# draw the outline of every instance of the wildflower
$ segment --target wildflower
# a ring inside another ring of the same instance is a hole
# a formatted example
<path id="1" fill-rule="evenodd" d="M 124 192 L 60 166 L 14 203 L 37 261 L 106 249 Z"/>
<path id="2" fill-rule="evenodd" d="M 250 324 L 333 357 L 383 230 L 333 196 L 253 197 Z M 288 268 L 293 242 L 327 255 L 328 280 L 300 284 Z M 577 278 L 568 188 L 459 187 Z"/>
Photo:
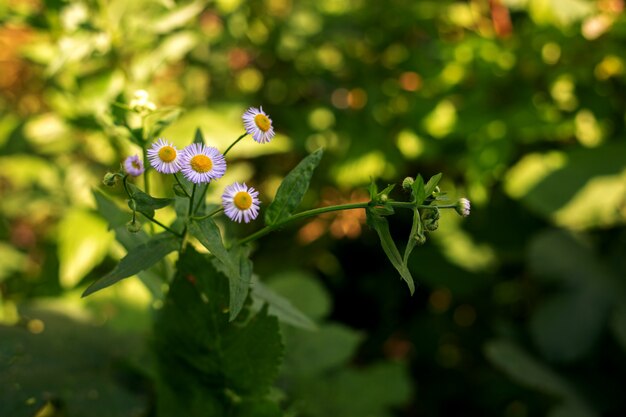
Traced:
<path id="1" fill-rule="evenodd" d="M 241 223 L 242 219 L 246 224 L 258 216 L 260 202 L 258 198 L 258 192 L 252 187 L 247 187 L 245 183 L 234 183 L 226 187 L 222 196 L 222 203 L 226 215 L 232 220 Z"/>
<path id="2" fill-rule="evenodd" d="M 411 177 L 407 177 L 403 180 L 402 184 L 402 188 L 405 190 L 410 191 L 414 182 L 414 179 Z"/>
<path id="3" fill-rule="evenodd" d="M 103 179 L 103 184 L 107 186 L 115 186 L 118 180 L 118 174 L 109 172 L 107 173 L 106 173 Z"/>
<path id="4" fill-rule="evenodd" d="M 140 113 L 152 111 L 156 110 L 156 105 L 149 100 L 149 95 L 147 91 L 143 90 L 135 90 L 133 97 L 129 103 L 129 107 L 133 110 Z"/>
<path id="5" fill-rule="evenodd" d="M 181 170 L 186 179 L 194 183 L 206 183 L 221 178 L 224 174 L 226 170 L 226 162 L 224 157 L 215 147 L 208 147 L 203 144 L 193 143 L 185 148 L 181 154 Z"/>
<path id="6" fill-rule="evenodd" d="M 470 210 L 471 206 L 470 201 L 466 198 L 463 198 L 459 199 L 455 207 L 456 212 L 460 215 L 464 217 L 466 217 L 470 215 Z"/>
<path id="7" fill-rule="evenodd" d="M 159 172 L 167 174 L 172 174 L 178 172 L 180 169 L 180 160 L 177 148 L 169 142 L 160 137 L 159 140 L 153 144 L 151 148 L 147 152 L 148 158 L 152 167 L 156 169 Z"/>
<path id="8" fill-rule="evenodd" d="M 142 162 L 137 155 L 133 155 L 126 158 L 124 162 L 124 170 L 130 175 L 136 177 L 141 175 L 144 171 L 144 167 Z"/>
<path id="9" fill-rule="evenodd" d="M 261 143 L 267 143 L 274 137 L 275 133 L 272 126 L 272 122 L 268 115 L 263 111 L 261 106 L 259 109 L 251 107 L 242 116 L 246 132 L 251 135 L 256 142 Z"/>

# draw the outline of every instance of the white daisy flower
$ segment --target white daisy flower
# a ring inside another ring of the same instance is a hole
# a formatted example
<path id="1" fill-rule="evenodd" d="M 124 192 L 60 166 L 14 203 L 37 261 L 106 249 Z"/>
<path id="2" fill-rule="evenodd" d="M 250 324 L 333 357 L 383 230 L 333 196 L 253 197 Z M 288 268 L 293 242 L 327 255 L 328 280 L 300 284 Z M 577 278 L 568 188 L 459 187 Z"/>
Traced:
<path id="1" fill-rule="evenodd" d="M 268 143 L 275 135 L 271 120 L 267 114 L 263 111 L 261 106 L 259 109 L 251 107 L 242 116 L 246 132 L 251 135 L 256 142 L 261 143 Z"/>
<path id="2" fill-rule="evenodd" d="M 152 167 L 159 172 L 166 174 L 172 174 L 178 172 L 180 169 L 180 157 L 177 148 L 169 142 L 160 137 L 159 140 L 153 144 L 151 148 L 147 152 L 148 158 Z"/>
<path id="3" fill-rule="evenodd" d="M 245 183 L 234 183 L 226 187 L 222 196 L 222 203 L 226 215 L 232 220 L 241 223 L 242 219 L 246 224 L 258 216 L 260 202 L 258 198 L 258 192 L 252 187 L 247 187 Z"/>
<path id="4" fill-rule="evenodd" d="M 142 162 L 137 155 L 133 155 L 126 158 L 124 162 L 124 170 L 130 175 L 134 177 L 140 176 L 144 171 L 144 166 Z"/>
<path id="5" fill-rule="evenodd" d="M 203 144 L 193 143 L 185 148 L 181 153 L 181 171 L 186 179 L 194 183 L 206 183 L 221 178 L 224 174 L 226 170 L 226 161 L 223 155 L 215 147 L 208 147 Z"/>
<path id="6" fill-rule="evenodd" d="M 459 199 L 455 207 L 456 212 L 460 215 L 464 217 L 466 217 L 470 215 L 470 210 L 471 206 L 470 201 L 466 198 L 463 198 Z"/>

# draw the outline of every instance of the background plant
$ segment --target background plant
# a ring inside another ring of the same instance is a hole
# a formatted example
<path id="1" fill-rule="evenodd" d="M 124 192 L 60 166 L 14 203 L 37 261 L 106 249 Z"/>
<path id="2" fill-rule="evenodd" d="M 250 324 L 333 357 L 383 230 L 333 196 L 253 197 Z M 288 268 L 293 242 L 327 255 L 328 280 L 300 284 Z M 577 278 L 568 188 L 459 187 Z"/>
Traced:
<path id="1" fill-rule="evenodd" d="M 2 316 L 5 323 L 19 322 L 39 335 L 3 327 L 3 358 L 13 358 L 27 345 L 25 358 L 56 364 L 55 383 L 62 375 L 66 393 L 51 396 L 62 399 L 69 411 L 76 404 L 93 404 L 94 392 L 67 376 L 79 357 L 91 381 L 99 381 L 98 398 L 114 410 L 147 410 L 146 390 L 133 391 L 111 380 L 108 358 L 123 358 L 134 365 L 115 369 L 132 381 L 142 372 L 140 349 L 148 328 L 150 297 L 133 279 L 82 304 L 76 301 L 86 285 L 110 270 L 123 253 L 97 215 L 91 191 L 107 170 L 137 151 L 100 116 L 120 95 L 129 100 L 136 89 L 147 89 L 156 104 L 190 109 L 162 134 L 188 143 L 199 125 L 207 139 L 223 148 L 240 132 L 239 112 L 248 105 L 264 103 L 281 126 L 282 139 L 260 148 L 242 146 L 237 179 L 265 178 L 256 188 L 271 197 L 279 180 L 304 155 L 323 145 L 327 153 L 302 204 L 306 208 L 332 203 L 368 200 L 359 190 L 373 176 L 388 184 L 408 175 L 446 173 L 442 186 L 451 196 L 468 195 L 475 208 L 467 222 L 448 219 L 407 265 L 420 285 L 412 299 L 392 277 L 396 272 L 380 250 L 376 234 L 365 230 L 359 214 L 322 217 L 264 240 L 255 255 L 255 269 L 271 284 L 277 255 L 294 276 L 313 275 L 333 297 L 333 308 L 324 317 L 361 332 L 356 354 L 334 363 L 350 374 L 361 365 L 392 359 L 405 361 L 412 377 L 409 403 L 395 408 L 400 415 L 527 415 L 558 413 L 573 407 L 588 414 L 622 415 L 625 403 L 615 388 L 624 372 L 623 221 L 623 61 L 620 54 L 623 22 L 622 1 L 533 1 L 492 3 L 491 9 L 478 2 L 217 2 L 174 5 L 166 2 L 99 3 L 9 2 L 0 6 L 6 22 L 2 29 L 2 161 Z M 15 367 L 11 367 L 39 393 L 50 386 L 32 366 Z M 62 342 L 72 336 L 91 347 L 72 354 Z M 400 213 L 390 230 L 410 230 L 412 216 Z M 35 395 L 30 414 L 47 402 Z M 337 398 L 319 391 L 320 405 Z M 85 329 L 69 334 L 54 326 Z M 106 325 L 94 333 L 90 323 Z M 78 353 L 99 351 L 97 358 Z M 354 260 L 372 259 L 367 267 Z M 104 339 L 94 345 L 92 333 Z"/>

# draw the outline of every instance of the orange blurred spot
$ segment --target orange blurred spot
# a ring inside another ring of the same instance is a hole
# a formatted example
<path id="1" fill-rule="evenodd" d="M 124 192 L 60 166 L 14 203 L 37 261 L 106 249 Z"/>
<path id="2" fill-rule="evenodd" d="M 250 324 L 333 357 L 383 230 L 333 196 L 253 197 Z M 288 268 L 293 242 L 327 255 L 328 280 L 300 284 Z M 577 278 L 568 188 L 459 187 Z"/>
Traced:
<path id="1" fill-rule="evenodd" d="M 346 88 L 340 88 L 333 91 L 331 95 L 331 102 L 333 106 L 339 109 L 345 109 L 349 107 L 348 96 L 349 92 Z"/>
<path id="2" fill-rule="evenodd" d="M 366 105 L 367 101 L 367 94 L 362 88 L 356 88 L 351 90 L 348 94 L 348 104 L 351 108 L 356 109 L 361 109 Z"/>
<path id="3" fill-rule="evenodd" d="M 405 72 L 400 75 L 399 81 L 401 88 L 407 91 L 416 91 L 422 88 L 422 77 L 418 73 L 414 72 Z"/>
<path id="4" fill-rule="evenodd" d="M 247 51 L 240 48 L 233 48 L 229 53 L 229 67 L 234 70 L 244 69 L 250 62 L 250 57 Z"/>
<path id="5" fill-rule="evenodd" d="M 433 311 L 438 313 L 442 313 L 448 310 L 450 306 L 452 299 L 452 295 L 449 289 L 445 288 L 435 289 L 430 295 L 429 298 L 429 302 Z"/>

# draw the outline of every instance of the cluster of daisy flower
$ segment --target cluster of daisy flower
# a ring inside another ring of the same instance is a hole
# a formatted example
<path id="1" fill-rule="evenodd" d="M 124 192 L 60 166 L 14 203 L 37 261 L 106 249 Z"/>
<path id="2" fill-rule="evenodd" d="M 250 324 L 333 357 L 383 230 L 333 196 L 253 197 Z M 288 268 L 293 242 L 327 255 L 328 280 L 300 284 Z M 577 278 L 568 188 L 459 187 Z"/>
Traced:
<path id="1" fill-rule="evenodd" d="M 198 143 L 193 143 L 181 150 L 164 138 L 159 138 L 147 151 L 147 158 L 151 166 L 157 171 L 164 174 L 176 174 L 180 172 L 189 181 L 195 184 L 209 183 L 219 179 L 225 174 L 227 167 L 225 156 L 217 148 Z M 258 216 L 260 202 L 257 191 L 252 187 L 236 182 L 226 187 L 222 196 L 222 205 L 225 213 L 232 221 L 248 223 Z M 275 135 L 271 119 L 261 108 L 249 108 L 242 117 L 246 132 L 258 143 L 268 143 Z M 127 157 L 124 163 L 124 169 L 128 175 L 136 177 L 144 173 L 144 167 L 142 161 L 137 155 Z"/>

